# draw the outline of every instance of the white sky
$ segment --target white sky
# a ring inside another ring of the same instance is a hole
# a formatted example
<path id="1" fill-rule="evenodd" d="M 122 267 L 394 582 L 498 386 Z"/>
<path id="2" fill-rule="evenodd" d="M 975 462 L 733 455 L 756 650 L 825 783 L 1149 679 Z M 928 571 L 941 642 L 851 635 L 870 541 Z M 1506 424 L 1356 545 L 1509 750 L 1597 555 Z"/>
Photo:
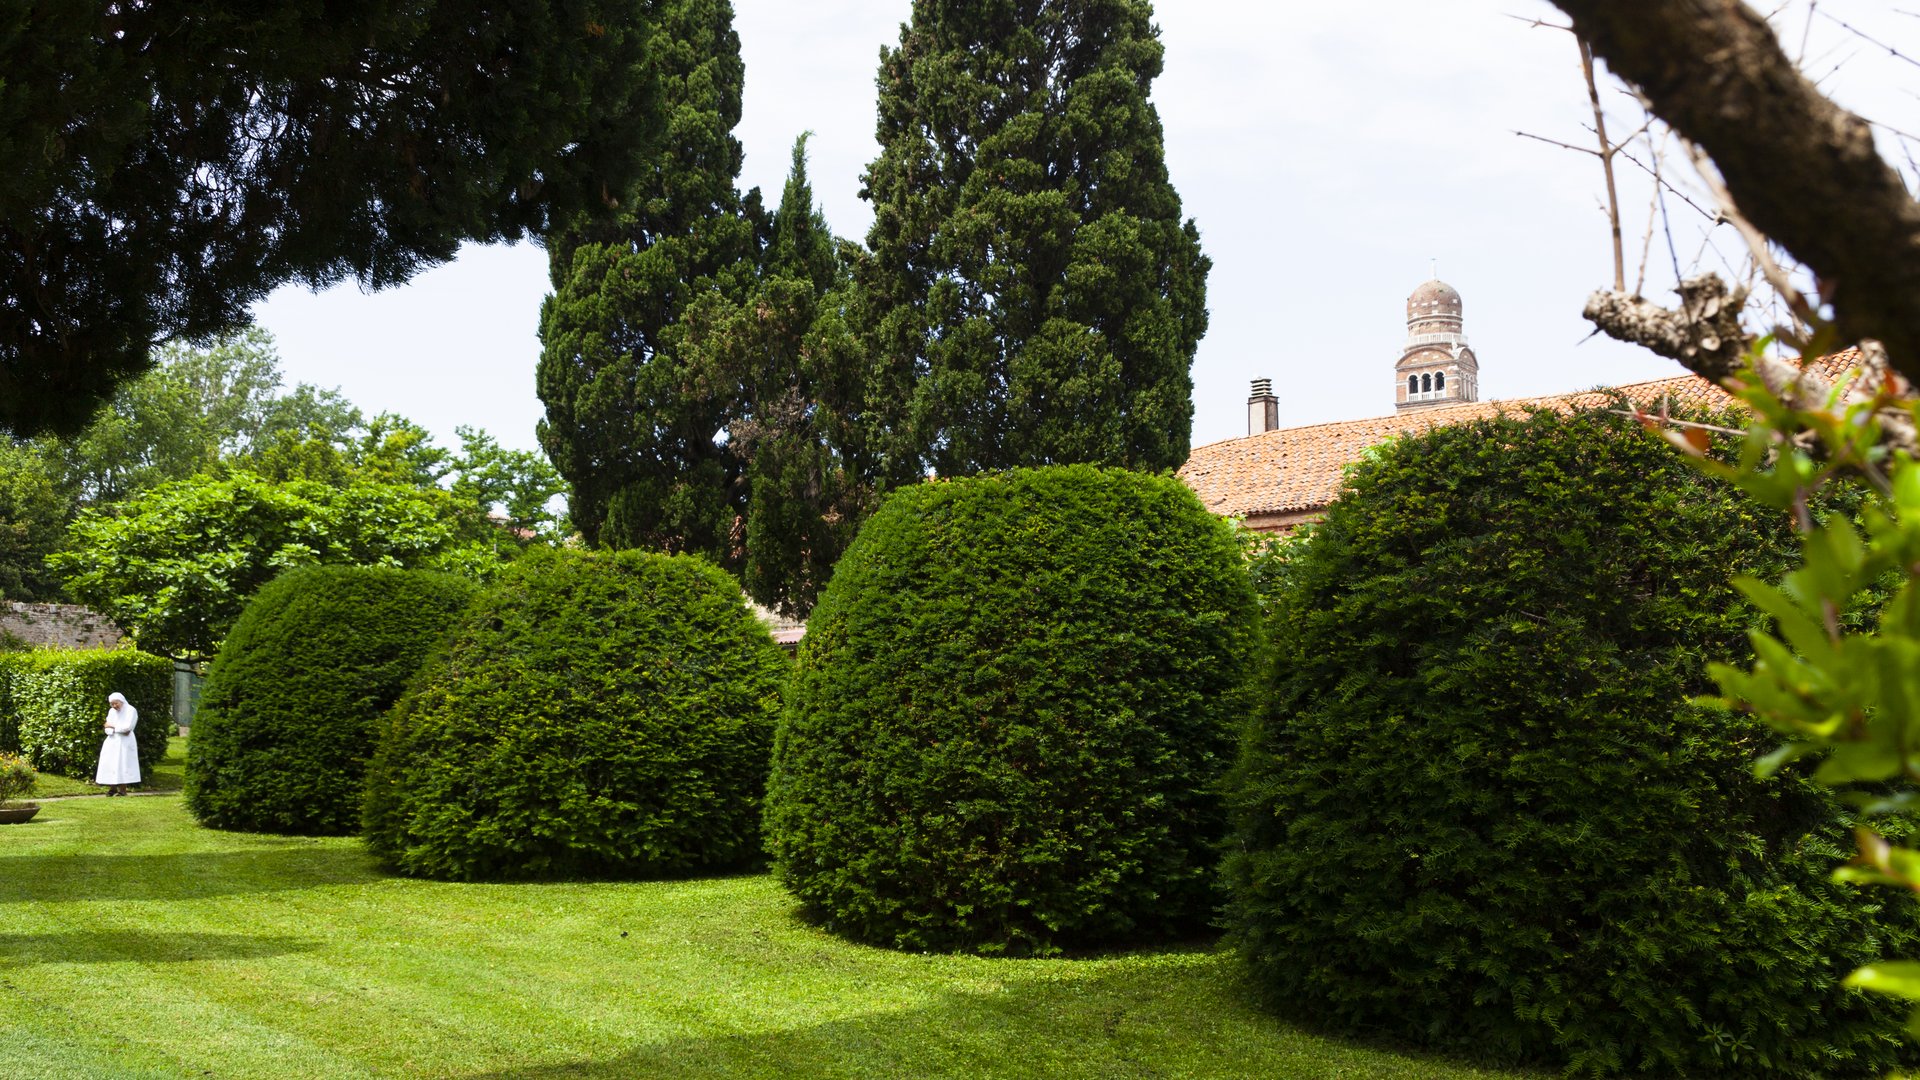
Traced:
<path id="1" fill-rule="evenodd" d="M 1249 379 L 1274 377 L 1285 427 L 1390 412 L 1407 293 L 1429 276 L 1429 259 L 1464 296 L 1466 328 L 1480 360 L 1482 399 L 1527 396 L 1677 374 L 1674 364 L 1588 333 L 1579 313 L 1585 296 L 1612 276 L 1599 170 L 1592 158 L 1513 135 L 1515 128 L 1584 144 L 1590 115 L 1572 37 L 1509 17 L 1560 18 L 1541 0 L 1383 0 L 1365 4 L 1238 0 L 1159 0 L 1167 70 L 1154 86 L 1172 177 L 1214 263 L 1208 297 L 1212 325 L 1196 356 L 1194 446 L 1243 435 Z M 278 338 L 288 379 L 338 387 L 368 414 L 396 410 L 453 444 L 456 424 L 482 425 L 507 445 L 531 449 L 542 408 L 534 389 L 539 305 L 548 288 L 544 252 L 528 245 L 472 248 L 407 285 L 369 296 L 350 284 L 317 294 L 286 287 L 255 308 L 258 321 Z M 874 156 L 874 78 L 880 44 L 896 41 L 908 0 L 734 0 L 746 67 L 743 187 L 758 186 L 776 202 L 796 134 L 811 129 L 811 179 L 832 228 L 862 239 L 872 215 L 857 195 L 861 171 Z M 1823 0 L 1811 25 L 1808 68 L 1837 99 L 1877 121 L 1920 132 L 1920 67 L 1850 36 L 1835 17 L 1920 56 L 1920 19 L 1877 0 Z M 1648 190 L 1625 165 L 1623 200 L 1629 217 L 1644 220 Z M 1688 223 L 1678 245 L 1683 265 L 1700 249 L 1700 229 Z M 1797 51 L 1804 7 L 1785 16 Z M 1724 237 L 1718 244 L 1733 259 L 1738 242 Z"/>

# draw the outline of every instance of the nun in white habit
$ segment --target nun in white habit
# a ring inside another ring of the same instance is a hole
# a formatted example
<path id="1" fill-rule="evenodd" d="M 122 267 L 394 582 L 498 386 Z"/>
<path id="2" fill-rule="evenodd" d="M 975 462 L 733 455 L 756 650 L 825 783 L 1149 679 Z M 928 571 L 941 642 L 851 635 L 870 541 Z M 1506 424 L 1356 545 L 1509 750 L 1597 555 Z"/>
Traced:
<path id="1" fill-rule="evenodd" d="M 137 753 L 137 743 L 134 731 L 138 721 L 138 711 L 117 691 L 109 696 L 109 709 L 104 722 L 105 735 L 96 774 L 96 783 L 109 786 L 108 795 L 126 795 L 126 786 L 140 783 L 141 777 Z"/>

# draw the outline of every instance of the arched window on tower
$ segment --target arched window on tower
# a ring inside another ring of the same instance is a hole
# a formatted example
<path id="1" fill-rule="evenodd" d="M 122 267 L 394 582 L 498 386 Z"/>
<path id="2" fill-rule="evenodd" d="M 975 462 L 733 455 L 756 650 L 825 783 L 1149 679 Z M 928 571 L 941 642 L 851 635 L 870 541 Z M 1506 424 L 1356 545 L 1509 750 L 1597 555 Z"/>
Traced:
<path id="1" fill-rule="evenodd" d="M 1434 388 L 1435 392 L 1443 392 L 1445 389 L 1445 377 L 1444 372 L 1435 373 L 1434 382 Z"/>
<path id="2" fill-rule="evenodd" d="M 1432 377 L 1430 373 L 1420 375 L 1422 393 L 1430 392 L 1432 388 Z"/>
<path id="3" fill-rule="evenodd" d="M 1408 377 L 1408 392 L 1410 396 L 1419 392 L 1418 380 L 1418 376 L 1410 374 Z"/>

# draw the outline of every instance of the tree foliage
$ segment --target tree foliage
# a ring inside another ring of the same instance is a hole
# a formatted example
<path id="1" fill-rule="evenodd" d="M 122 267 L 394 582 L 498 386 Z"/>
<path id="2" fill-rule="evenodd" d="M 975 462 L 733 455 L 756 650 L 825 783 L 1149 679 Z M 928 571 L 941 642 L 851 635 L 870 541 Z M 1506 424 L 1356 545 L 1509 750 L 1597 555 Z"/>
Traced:
<path id="1" fill-rule="evenodd" d="M 0 600 L 44 601 L 57 597 L 60 583 L 46 566 L 45 559 L 59 548 L 64 539 L 69 503 L 59 490 L 54 472 L 41 455 L 22 445 L 0 439 Z"/>
<path id="2" fill-rule="evenodd" d="M 466 611 L 446 648 L 430 660 L 389 718 L 368 772 L 365 823 L 369 848 L 405 874 L 461 880 L 588 876 L 653 876 L 747 865 L 760 858 L 760 810 L 787 662 L 726 573 L 696 557 L 636 552 L 539 551 L 516 563 Z"/>
<path id="3" fill-rule="evenodd" d="M 711 291 L 737 299 L 750 286 L 762 223 L 757 191 L 743 198 L 735 187 L 743 153 L 731 130 L 739 121 L 744 70 L 727 0 L 662 0 L 646 47 L 649 78 L 655 81 L 668 122 L 664 137 L 639 181 L 623 192 L 624 209 L 614 221 L 570 221 L 547 238 L 554 292 L 543 305 L 537 387 L 547 411 L 538 433 L 549 458 L 572 486 L 572 520 L 591 544 L 723 555 L 736 545 L 730 492 L 738 480 L 738 464 L 717 439 L 725 423 L 723 399 L 700 386 L 682 351 L 687 308 Z"/>
<path id="4" fill-rule="evenodd" d="M 476 590 L 469 580 L 445 574 L 362 566 L 307 566 L 278 576 L 254 596 L 220 647 L 196 709 L 186 768 L 186 805 L 202 823 L 218 828 L 296 834 L 344 834 L 359 831 L 364 773 L 382 719 L 429 652 L 439 644 Z"/>
<path id="5" fill-rule="evenodd" d="M 1187 455 L 1191 425 L 1191 361 L 1206 327 L 1205 284 L 1210 265 L 1167 174 L 1160 121 L 1148 95 L 1164 58 L 1148 0 L 1000 0 L 971 4 L 918 0 L 897 48 L 883 50 L 879 79 L 879 156 L 867 169 L 864 192 L 876 215 L 857 276 L 877 373 L 872 400 L 890 405 L 884 466 L 891 482 L 910 482 L 930 470 L 944 477 L 1016 465 L 1088 462 L 1153 469 L 1178 467 Z"/>
<path id="6" fill-rule="evenodd" d="M 795 143 L 792 168 L 760 259 L 757 280 L 743 300 L 708 292 L 689 307 L 684 348 L 702 389 L 720 399 L 726 424 L 725 448 L 737 478 L 726 495 L 742 536 L 710 556 L 740 571 L 745 588 L 757 601 L 793 616 L 805 617 L 864 517 L 872 495 L 872 464 L 865 430 L 864 353 L 846 317 L 846 279 L 838 245 L 812 198 L 803 136 Z"/>
<path id="7" fill-rule="evenodd" d="M 1311 539 L 1288 552 L 1272 609 L 1277 648 L 1270 701 L 1249 730 L 1234 780 L 1236 830 L 1227 864 L 1231 932 L 1258 982 L 1294 1015 L 1484 1055 L 1559 1064 L 1574 1072 L 1806 1077 L 1875 1074 L 1899 1055 L 1898 1016 L 1840 984 L 1847 968 L 1920 931 L 1911 897 L 1864 909 L 1827 878 L 1847 834 L 1841 808 L 1800 772 L 1759 779 L 1750 768 L 1767 735 L 1753 720 L 1687 703 L 1710 687 L 1708 662 L 1745 658 L 1756 615 L 1727 582 L 1730 572 L 1779 573 L 1793 550 L 1790 520 L 1696 471 L 1625 418 L 1593 412 L 1480 421 L 1402 439 L 1362 464 Z"/>
<path id="8" fill-rule="evenodd" d="M 373 565 L 454 570 L 485 577 L 500 562 L 485 524 L 447 490 L 358 480 L 343 484 L 304 480 L 274 482 L 251 473 L 237 472 L 223 478 L 202 477 L 158 486 L 110 510 L 84 510 L 70 528 L 68 549 L 49 560 L 76 599 L 110 616 L 148 650 L 178 657 L 209 657 L 259 588 L 284 570 L 311 564 Z"/>
<path id="9" fill-rule="evenodd" d="M 340 440 L 363 423 L 359 411 L 337 393 L 302 383 L 283 393 L 279 356 L 271 336 L 262 329 L 248 329 L 197 348 L 174 342 L 157 350 L 153 371 L 122 383 L 83 431 L 67 439 L 40 439 L 34 444 L 59 466 L 66 491 L 80 504 L 99 506 L 114 503 L 161 483 L 185 479 L 236 459 L 254 459 L 271 447 L 286 440 Z"/>
<path id="10" fill-rule="evenodd" d="M 894 492 L 863 527 L 811 617 L 781 725 L 768 797 L 769 846 L 782 879 L 828 928 L 861 941 L 903 948 L 1029 953 L 1159 938 L 1204 926 L 1214 909 L 1215 850 L 1225 821 L 1217 787 L 1251 702 L 1261 649 L 1257 602 L 1232 533 L 1175 478 L 1070 465 L 918 485 Z"/>
<path id="11" fill-rule="evenodd" d="M 372 0 L 330 5 L 126 4 L 88 6 L 15 0 L 0 10 L 0 162 L 0 329 L 0 429 L 78 431 L 118 382 L 145 369 L 158 340 L 204 337 L 245 323 L 248 306 L 285 281 L 321 286 L 349 276 L 375 288 L 401 282 L 422 266 L 450 258 L 461 242 L 517 238 L 610 202 L 639 174 L 654 121 L 643 0 L 448 0 L 408 5 Z"/>

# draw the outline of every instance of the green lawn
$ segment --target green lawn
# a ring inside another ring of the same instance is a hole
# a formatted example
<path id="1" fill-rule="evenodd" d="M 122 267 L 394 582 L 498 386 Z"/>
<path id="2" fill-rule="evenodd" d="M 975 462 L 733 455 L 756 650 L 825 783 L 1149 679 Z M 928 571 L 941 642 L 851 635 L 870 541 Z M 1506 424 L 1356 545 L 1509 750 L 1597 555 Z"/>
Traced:
<path id="1" fill-rule="evenodd" d="M 1087 960 L 1015 961 L 901 954 L 849 945 L 796 921 L 790 899 L 765 875 L 662 883 L 462 885 L 407 881 L 376 872 L 356 842 L 217 833 L 195 827 L 177 796 L 49 803 L 33 823 L 0 829 L 0 1077 L 68 1078 L 161 1077 L 1043 1077 L 1507 1078 L 1511 1076 L 1307 1034 L 1249 1008 L 1234 982 L 1230 958 L 1208 946 Z"/>
<path id="2" fill-rule="evenodd" d="M 136 790 L 165 792 L 181 790 L 184 782 L 185 737 L 169 737 L 167 754 L 145 778 L 145 782 Z M 41 773 L 32 798 L 49 798 L 77 795 L 100 795 L 106 789 L 92 782 L 90 775 L 87 779 L 74 779 Z"/>

